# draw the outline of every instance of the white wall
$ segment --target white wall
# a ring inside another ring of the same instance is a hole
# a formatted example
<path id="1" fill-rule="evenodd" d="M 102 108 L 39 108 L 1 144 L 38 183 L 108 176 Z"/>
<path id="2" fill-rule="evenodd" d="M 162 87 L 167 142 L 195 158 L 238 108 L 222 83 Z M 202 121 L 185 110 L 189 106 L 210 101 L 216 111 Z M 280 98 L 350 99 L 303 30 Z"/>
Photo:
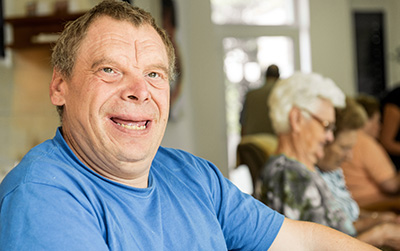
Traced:
<path id="1" fill-rule="evenodd" d="M 163 145 L 172 146 L 188 146 L 188 150 L 199 156 L 204 157 L 211 161 L 218 166 L 225 175 L 228 175 L 227 158 L 227 144 L 225 110 L 224 81 L 222 50 L 222 45 L 216 40 L 216 36 L 210 16 L 210 1 L 193 1 L 177 0 L 178 14 L 180 22 L 180 34 L 179 41 L 182 48 L 182 52 L 184 72 L 184 92 L 185 98 L 184 105 L 185 109 L 180 121 L 176 123 L 169 123 L 167 131 Z"/>
<path id="2" fill-rule="evenodd" d="M 355 10 L 362 11 L 383 11 L 385 15 L 386 30 L 385 31 L 386 49 L 387 83 L 390 88 L 400 81 L 400 63 L 394 59 L 396 48 L 400 48 L 400 33 L 398 30 L 400 23 L 400 17 L 398 14 L 400 10 L 400 1 L 396 0 L 337 0 L 333 1 L 329 0 L 310 0 L 310 30 L 311 40 L 312 62 L 313 71 L 315 71 L 332 78 L 342 89 L 347 95 L 352 95 L 357 93 L 356 57 L 355 56 L 352 12 Z"/>
<path id="3" fill-rule="evenodd" d="M 310 0 L 310 30 L 312 65 L 312 70 L 333 79 L 338 86 L 348 95 L 353 95 L 356 91 L 355 70 L 356 72 L 353 45 L 351 15 L 350 5 L 348 0 Z"/>

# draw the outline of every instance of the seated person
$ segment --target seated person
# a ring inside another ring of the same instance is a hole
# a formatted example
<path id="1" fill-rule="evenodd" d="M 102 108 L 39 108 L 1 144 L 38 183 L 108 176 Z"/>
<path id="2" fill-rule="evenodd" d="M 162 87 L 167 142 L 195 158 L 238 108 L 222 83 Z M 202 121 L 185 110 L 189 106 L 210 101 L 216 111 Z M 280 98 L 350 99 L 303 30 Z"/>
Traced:
<path id="1" fill-rule="evenodd" d="M 400 245 L 391 243 L 391 240 L 397 239 L 400 242 L 400 218 L 392 212 L 381 212 L 361 210 L 361 214 L 357 204 L 352 198 L 346 187 L 342 171 L 340 167 L 343 161 L 351 159 L 352 153 L 352 148 L 357 139 L 357 131 L 362 129 L 367 116 L 363 108 L 352 99 L 347 99 L 346 108 L 336 110 L 336 121 L 335 140 L 331 143 L 327 144 L 324 149 L 325 153 L 324 158 L 318 161 L 317 165 L 320 172 L 341 208 L 352 221 L 357 232 L 357 237 L 366 242 L 380 247 L 385 246 L 389 246 L 399 251 Z"/>
<path id="2" fill-rule="evenodd" d="M 356 100 L 364 107 L 368 115 L 368 119 L 363 129 L 358 131 L 357 141 L 352 149 L 352 158 L 343 162 L 341 166 L 342 167 L 347 186 L 353 198 L 361 208 L 367 208 L 375 210 L 400 210 L 400 197 L 398 197 L 400 190 L 400 177 L 397 173 L 393 164 L 387 153 L 374 136 L 379 133 L 379 122 L 377 119 L 379 116 L 379 102 L 373 98 L 363 95 Z"/>
<path id="3" fill-rule="evenodd" d="M 378 250 L 372 246 L 322 225 L 291 220 L 264 205 L 249 195 L 243 193 L 224 177 L 212 163 L 183 151 L 160 146 L 168 120 L 170 82 L 175 74 L 175 53 L 171 42 L 165 32 L 157 26 L 150 14 L 125 2 L 114 0 L 104 0 L 65 28 L 55 46 L 52 53 L 53 75 L 50 85 L 50 98 L 52 103 L 58 107 L 61 123 L 54 138 L 46 141 L 33 148 L 5 178 L 0 185 L 0 250 L 14 251 L 19 250 L 204 250 L 328 250 Z"/>
<path id="4" fill-rule="evenodd" d="M 271 94 L 270 101 L 272 123 L 277 134 L 278 143 L 275 155 L 271 156 L 263 169 L 260 180 L 257 185 L 255 196 L 267 205 L 291 219 L 315 222 L 334 228 L 350 235 L 357 234 L 351 221 L 335 202 L 333 195 L 322 178 L 317 171 L 315 165 L 324 155 L 324 145 L 334 140 L 333 131 L 335 127 L 335 107 L 343 107 L 345 103 L 345 96 L 332 80 L 315 73 L 308 74 L 300 73 L 295 73 L 292 77 L 278 82 Z"/>

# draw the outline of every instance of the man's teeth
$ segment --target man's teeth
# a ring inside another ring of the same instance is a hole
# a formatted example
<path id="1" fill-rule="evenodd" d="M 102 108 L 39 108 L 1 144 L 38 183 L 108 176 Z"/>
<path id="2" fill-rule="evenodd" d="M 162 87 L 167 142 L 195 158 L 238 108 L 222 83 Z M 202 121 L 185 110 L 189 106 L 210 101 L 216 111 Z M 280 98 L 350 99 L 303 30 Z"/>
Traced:
<path id="1" fill-rule="evenodd" d="M 118 125 L 123 127 L 127 129 L 134 130 L 142 130 L 146 129 L 146 126 L 144 125 L 140 126 L 134 125 L 128 125 L 119 123 L 115 123 Z"/>

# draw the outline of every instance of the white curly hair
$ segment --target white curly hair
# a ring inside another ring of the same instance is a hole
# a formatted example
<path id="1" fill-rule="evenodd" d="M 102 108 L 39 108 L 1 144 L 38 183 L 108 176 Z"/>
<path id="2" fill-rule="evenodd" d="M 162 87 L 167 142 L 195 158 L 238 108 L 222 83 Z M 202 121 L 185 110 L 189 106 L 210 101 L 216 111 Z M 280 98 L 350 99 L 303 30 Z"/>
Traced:
<path id="1" fill-rule="evenodd" d="M 277 134 L 284 133 L 289 131 L 289 114 L 293 106 L 311 111 L 315 111 L 315 106 L 319 103 L 318 101 L 322 99 L 330 101 L 334 107 L 340 108 L 345 107 L 345 95 L 336 85 L 333 80 L 326 78 L 319 74 L 315 73 L 306 73 L 296 72 L 289 78 L 280 80 L 275 86 L 272 91 L 268 101 L 270 108 L 270 116 L 274 130 Z"/>

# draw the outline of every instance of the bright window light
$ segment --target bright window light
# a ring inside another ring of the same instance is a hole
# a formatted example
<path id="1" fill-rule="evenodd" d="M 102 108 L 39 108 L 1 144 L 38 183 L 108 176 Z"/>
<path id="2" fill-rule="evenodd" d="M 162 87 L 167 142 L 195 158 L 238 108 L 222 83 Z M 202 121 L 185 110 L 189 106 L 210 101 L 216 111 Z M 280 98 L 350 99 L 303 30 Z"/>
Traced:
<path id="1" fill-rule="evenodd" d="M 211 0 L 212 14 L 212 21 L 216 24 L 224 25 L 225 24 L 263 25 L 291 25 L 294 21 L 293 0 Z"/>

